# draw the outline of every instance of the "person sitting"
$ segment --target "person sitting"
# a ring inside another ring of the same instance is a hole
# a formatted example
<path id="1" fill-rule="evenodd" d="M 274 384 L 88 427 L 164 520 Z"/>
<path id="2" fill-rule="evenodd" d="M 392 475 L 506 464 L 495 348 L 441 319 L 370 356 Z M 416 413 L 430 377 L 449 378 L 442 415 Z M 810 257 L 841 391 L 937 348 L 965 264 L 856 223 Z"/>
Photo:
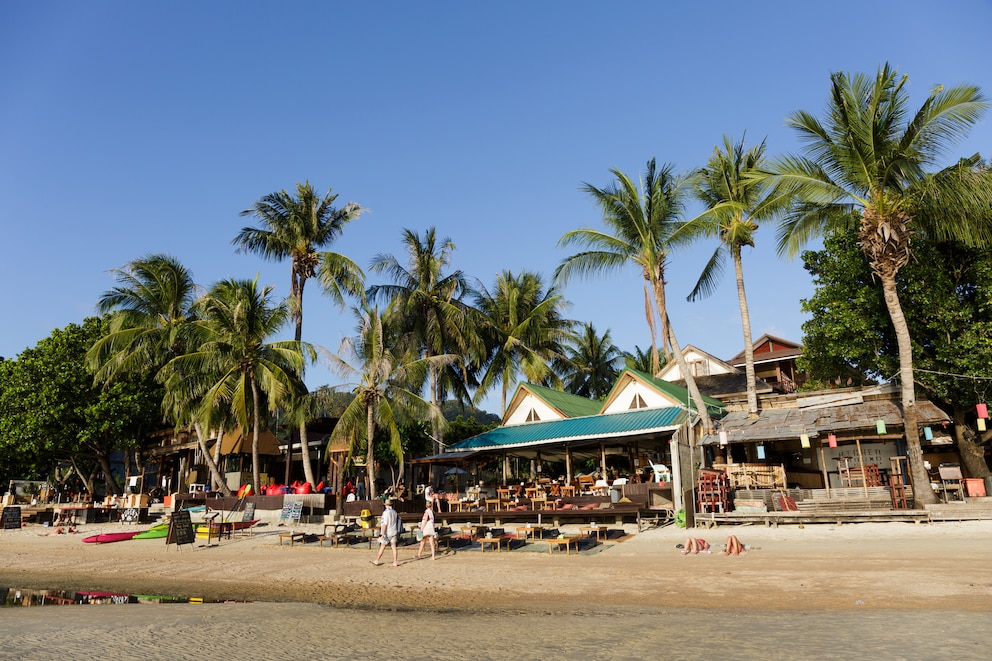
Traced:
<path id="1" fill-rule="evenodd" d="M 730 535 L 727 540 L 725 547 L 722 553 L 725 555 L 732 555 L 736 556 L 742 554 L 746 554 L 747 550 L 746 546 L 742 544 L 738 538 L 734 535 Z"/>
<path id="2" fill-rule="evenodd" d="M 711 546 L 706 540 L 699 538 L 693 538 L 689 537 L 686 541 L 682 550 L 682 554 L 685 555 L 690 553 L 694 554 L 703 553 L 711 554 Z"/>

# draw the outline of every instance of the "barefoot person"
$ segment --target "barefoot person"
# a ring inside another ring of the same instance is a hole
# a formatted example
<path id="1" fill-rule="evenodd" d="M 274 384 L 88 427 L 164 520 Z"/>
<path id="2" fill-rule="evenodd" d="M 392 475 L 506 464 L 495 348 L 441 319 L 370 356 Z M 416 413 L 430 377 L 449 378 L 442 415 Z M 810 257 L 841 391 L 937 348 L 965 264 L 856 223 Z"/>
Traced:
<path id="1" fill-rule="evenodd" d="M 703 553 L 711 553 L 710 545 L 706 540 L 699 538 L 691 538 L 691 537 L 686 540 L 682 552 L 683 556 L 690 553 L 694 554 Z"/>
<path id="2" fill-rule="evenodd" d="M 732 555 L 736 556 L 742 554 L 747 554 L 747 548 L 739 540 L 735 535 L 729 535 L 725 548 L 723 551 L 723 555 Z"/>
<path id="3" fill-rule="evenodd" d="M 422 537 L 420 543 L 416 556 L 419 560 L 423 552 L 425 543 L 430 545 L 431 555 L 432 560 L 436 560 L 436 542 L 435 519 L 431 503 L 432 502 L 428 501 L 425 508 L 424 514 L 419 525 Z"/>
<path id="4" fill-rule="evenodd" d="M 377 566 L 381 564 L 380 560 L 387 545 L 392 546 L 393 566 L 398 566 L 398 555 L 397 544 L 399 533 L 399 519 L 397 513 L 392 507 L 392 501 L 388 499 L 384 501 L 384 510 L 381 518 L 380 527 L 379 549 L 375 559 L 371 563 Z"/>

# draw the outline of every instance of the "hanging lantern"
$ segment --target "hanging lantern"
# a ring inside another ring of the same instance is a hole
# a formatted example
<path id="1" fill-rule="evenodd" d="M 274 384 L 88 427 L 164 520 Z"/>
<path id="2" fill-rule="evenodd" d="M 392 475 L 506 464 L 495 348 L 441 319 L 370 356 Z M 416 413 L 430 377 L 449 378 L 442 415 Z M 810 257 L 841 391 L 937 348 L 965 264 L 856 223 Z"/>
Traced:
<path id="1" fill-rule="evenodd" d="M 831 433 L 828 437 L 828 444 L 830 448 L 836 448 L 837 446 L 837 440 L 836 435 L 832 434 Z"/>
<path id="2" fill-rule="evenodd" d="M 765 460 L 765 449 L 763 445 L 758 445 L 757 448 L 757 458 L 761 460 Z"/>
<path id="3" fill-rule="evenodd" d="M 884 420 L 880 419 L 876 421 L 876 427 L 878 435 L 882 435 L 886 434 L 886 426 Z"/>
<path id="4" fill-rule="evenodd" d="M 809 448 L 810 446 L 810 440 L 808 434 L 803 433 L 805 434 L 801 434 L 800 438 L 801 442 L 801 446 L 804 448 Z"/>
<path id="5" fill-rule="evenodd" d="M 977 423 L 977 427 L 978 431 L 986 431 L 986 420 L 983 418 L 978 418 Z"/>
<path id="6" fill-rule="evenodd" d="M 931 427 L 927 426 L 923 428 L 924 434 L 924 436 L 925 440 L 930 441 L 934 440 L 933 439 L 933 433 Z"/>
<path id="7" fill-rule="evenodd" d="M 726 431 L 721 430 L 719 433 L 720 443 L 721 446 L 726 446 L 728 443 L 728 435 Z"/>
<path id="8" fill-rule="evenodd" d="M 988 419 L 988 414 L 987 405 L 984 403 L 980 403 L 976 405 L 977 414 L 978 418 L 984 419 Z"/>

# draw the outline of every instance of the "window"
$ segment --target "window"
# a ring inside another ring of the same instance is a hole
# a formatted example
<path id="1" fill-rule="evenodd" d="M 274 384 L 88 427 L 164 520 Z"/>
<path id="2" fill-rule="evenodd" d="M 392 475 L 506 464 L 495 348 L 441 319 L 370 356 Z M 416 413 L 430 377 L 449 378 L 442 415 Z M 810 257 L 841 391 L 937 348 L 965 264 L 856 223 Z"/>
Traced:
<path id="1" fill-rule="evenodd" d="M 535 409 L 532 408 L 529 412 L 526 418 L 526 422 L 540 421 L 540 418 Z"/>
<path id="2" fill-rule="evenodd" d="M 634 396 L 628 410 L 633 410 L 647 408 L 647 404 L 646 403 L 639 393 Z"/>
<path id="3" fill-rule="evenodd" d="M 693 376 L 708 376 L 710 372 L 708 361 L 702 360 L 697 361 L 693 361 L 689 363 L 689 369 Z"/>

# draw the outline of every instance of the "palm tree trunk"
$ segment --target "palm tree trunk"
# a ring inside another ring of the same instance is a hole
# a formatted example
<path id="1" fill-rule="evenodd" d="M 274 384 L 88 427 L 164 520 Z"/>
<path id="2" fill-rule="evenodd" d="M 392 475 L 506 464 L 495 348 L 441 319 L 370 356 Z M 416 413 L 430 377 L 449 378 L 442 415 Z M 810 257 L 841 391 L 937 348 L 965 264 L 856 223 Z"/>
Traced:
<path id="1" fill-rule="evenodd" d="M 295 296 L 296 308 L 293 314 L 295 319 L 295 338 L 296 342 L 302 342 L 303 306 L 303 293 L 306 279 L 298 276 Z"/>
<path id="2" fill-rule="evenodd" d="M 299 430 L 301 449 L 301 459 L 306 482 L 315 487 L 316 483 L 310 458 L 307 431 L 306 416 L 304 415 L 299 426 Z"/>
<path id="3" fill-rule="evenodd" d="M 213 460 L 218 469 L 216 474 L 220 474 L 219 468 L 221 459 L 221 451 L 222 441 L 225 431 L 223 426 L 220 426 L 218 430 L 217 442 L 214 447 Z M 217 477 L 212 472 L 211 476 L 214 490 L 220 490 L 226 483 L 226 478 L 218 482 Z"/>
<path id="4" fill-rule="evenodd" d="M 253 424 L 252 453 L 253 493 L 260 493 L 260 480 L 259 429 L 261 421 L 259 408 L 261 399 L 258 386 L 254 378 L 251 378 L 251 385 L 253 401 Z"/>
<path id="5" fill-rule="evenodd" d="M 369 499 L 373 501 L 376 497 L 376 492 L 374 474 L 374 428 L 373 407 L 370 403 L 367 407 L 367 443 L 366 470 L 369 489 Z"/>
<path id="6" fill-rule="evenodd" d="M 916 405 L 911 336 L 899 300 L 896 285 L 895 272 L 885 275 L 880 275 L 884 299 L 890 315 L 896 337 L 899 354 L 904 430 L 907 446 L 907 452 L 912 480 L 914 501 L 919 505 L 932 504 L 936 502 L 936 498 L 930 486 L 930 480 L 924 465 L 919 433 Z"/>
<path id="7" fill-rule="evenodd" d="M 735 269 L 738 296 L 742 325 L 745 349 L 745 364 L 748 410 L 749 417 L 757 417 L 758 411 L 753 345 L 750 320 L 745 290 L 742 264 L 739 246 L 734 246 L 733 257 Z"/>
<path id="8" fill-rule="evenodd" d="M 221 474 L 216 463 L 214 462 L 206 445 L 202 427 L 199 422 L 194 422 L 194 429 L 199 447 L 210 472 L 212 480 L 216 483 L 220 484 L 220 490 L 224 496 L 230 496 L 231 492 Z M 219 447 L 222 439 L 218 438 L 217 443 Z"/>
<path id="9" fill-rule="evenodd" d="M 656 327 L 654 322 L 655 316 L 654 306 L 651 304 L 651 300 L 647 279 L 644 283 L 645 314 L 651 337 L 651 372 L 652 376 L 657 376 L 661 368 L 658 349 L 656 339 Z"/>
<path id="10" fill-rule="evenodd" d="M 713 425 L 707 409 L 706 404 L 690 371 L 684 357 L 667 314 L 667 308 L 664 288 L 664 284 L 659 277 L 653 284 L 656 304 L 659 316 L 666 331 L 671 348 L 692 400 L 694 403 L 703 426 L 704 434 L 713 431 Z"/>

